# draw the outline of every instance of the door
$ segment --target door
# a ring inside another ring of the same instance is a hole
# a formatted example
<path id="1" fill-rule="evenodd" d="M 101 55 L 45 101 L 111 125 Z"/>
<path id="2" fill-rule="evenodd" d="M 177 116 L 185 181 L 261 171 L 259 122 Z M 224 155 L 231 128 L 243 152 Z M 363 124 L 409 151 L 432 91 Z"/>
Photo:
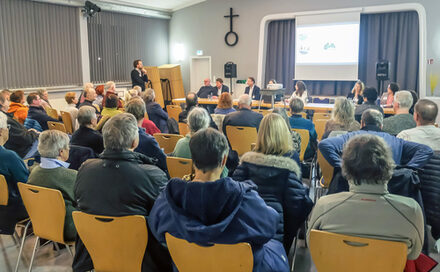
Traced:
<path id="1" fill-rule="evenodd" d="M 196 92 L 197 93 L 199 89 L 203 86 L 203 81 L 206 77 L 207 78 L 211 79 L 211 57 L 209 56 L 193 56 L 192 58 L 191 56 L 190 69 L 190 91 Z"/>

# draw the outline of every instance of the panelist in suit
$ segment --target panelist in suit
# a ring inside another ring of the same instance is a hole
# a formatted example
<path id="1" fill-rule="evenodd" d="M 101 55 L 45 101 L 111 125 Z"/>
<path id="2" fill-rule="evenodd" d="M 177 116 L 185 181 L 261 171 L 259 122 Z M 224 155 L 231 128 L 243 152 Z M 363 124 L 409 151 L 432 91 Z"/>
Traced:
<path id="1" fill-rule="evenodd" d="M 143 67 L 142 61 L 140 60 L 135 60 L 133 63 L 134 69 L 131 71 L 132 87 L 136 86 L 140 86 L 142 90 L 142 93 L 145 89 L 145 83 L 147 83 L 149 81 L 147 76 L 146 71 Z"/>
<path id="2" fill-rule="evenodd" d="M 223 79 L 221 78 L 217 78 L 216 81 L 216 87 L 214 87 L 214 95 L 220 97 L 222 93 L 227 92 L 229 93 L 229 87 L 223 84 Z"/>
<path id="3" fill-rule="evenodd" d="M 204 86 L 201 87 L 198 92 L 197 95 L 199 98 L 208 98 L 210 94 L 211 96 L 215 95 L 215 88 L 211 86 L 211 82 L 209 78 L 205 78 L 207 79 L 204 79 Z"/>
<path id="4" fill-rule="evenodd" d="M 245 89 L 245 94 L 248 94 L 252 99 L 253 100 L 260 100 L 260 89 L 259 87 L 255 85 L 255 79 L 252 77 L 248 77 L 246 84 L 248 85 Z"/>

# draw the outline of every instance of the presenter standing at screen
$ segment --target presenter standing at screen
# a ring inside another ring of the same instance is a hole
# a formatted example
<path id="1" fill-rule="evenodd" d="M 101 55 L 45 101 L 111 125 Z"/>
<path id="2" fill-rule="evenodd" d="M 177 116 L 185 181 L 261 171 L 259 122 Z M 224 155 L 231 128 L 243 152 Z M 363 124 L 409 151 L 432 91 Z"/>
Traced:
<path id="1" fill-rule="evenodd" d="M 308 101 L 307 102 L 308 95 L 306 86 L 304 82 L 302 81 L 297 81 L 295 85 L 295 90 L 289 100 L 289 102 L 294 98 L 298 98 L 302 100 L 305 105 Z"/>
<path id="2" fill-rule="evenodd" d="M 136 86 L 140 86 L 142 90 L 142 92 L 145 91 L 145 85 L 148 81 L 148 75 L 147 77 L 146 71 L 143 67 L 142 61 L 140 60 L 135 60 L 133 63 L 134 68 L 131 73 L 132 85 L 132 87 Z"/>

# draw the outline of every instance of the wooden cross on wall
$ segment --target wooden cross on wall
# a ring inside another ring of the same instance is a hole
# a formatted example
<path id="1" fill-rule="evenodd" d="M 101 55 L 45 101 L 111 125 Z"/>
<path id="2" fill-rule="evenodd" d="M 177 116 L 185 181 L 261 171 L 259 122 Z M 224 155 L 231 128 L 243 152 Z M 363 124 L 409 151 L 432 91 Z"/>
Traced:
<path id="1" fill-rule="evenodd" d="M 235 46 L 238 42 L 239 38 L 237 33 L 233 31 L 233 18 L 235 17 L 239 17 L 239 15 L 237 14 L 233 14 L 233 8 L 230 8 L 230 12 L 229 15 L 224 16 L 225 18 L 229 18 L 230 24 L 230 31 L 226 33 L 225 38 L 225 43 L 229 46 Z M 230 43 L 228 39 L 231 34 L 233 38 L 233 39 Z"/>

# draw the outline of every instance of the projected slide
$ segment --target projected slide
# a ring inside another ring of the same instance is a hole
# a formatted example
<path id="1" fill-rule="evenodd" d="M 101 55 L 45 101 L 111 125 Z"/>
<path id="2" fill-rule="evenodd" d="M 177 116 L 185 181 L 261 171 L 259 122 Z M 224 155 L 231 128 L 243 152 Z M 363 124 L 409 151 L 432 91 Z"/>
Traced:
<path id="1" fill-rule="evenodd" d="M 296 65 L 337 65 L 358 64 L 359 36 L 359 23 L 343 23 L 341 24 L 319 25 L 309 25 L 297 26 L 296 31 Z"/>

